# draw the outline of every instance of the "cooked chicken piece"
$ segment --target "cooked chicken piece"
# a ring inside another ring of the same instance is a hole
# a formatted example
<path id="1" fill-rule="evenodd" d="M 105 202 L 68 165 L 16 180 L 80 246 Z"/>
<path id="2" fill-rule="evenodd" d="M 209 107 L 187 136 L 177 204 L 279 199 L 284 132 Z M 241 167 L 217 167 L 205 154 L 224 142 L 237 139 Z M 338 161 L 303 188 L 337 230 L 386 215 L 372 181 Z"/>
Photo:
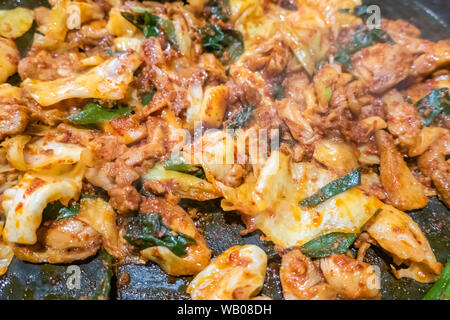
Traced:
<path id="1" fill-rule="evenodd" d="M 414 104 L 426 96 L 430 94 L 433 90 L 442 88 L 446 88 L 446 87 L 450 89 L 450 72 L 447 70 L 440 70 L 435 72 L 432 76 L 432 78 L 425 81 L 414 84 L 405 90 L 405 96 Z"/>
<path id="2" fill-rule="evenodd" d="M 450 40 L 443 40 L 436 43 L 430 43 L 425 51 L 425 53 L 417 58 L 415 60 L 413 64 L 413 70 L 415 74 L 420 75 L 425 75 L 430 73 L 441 67 L 450 64 Z"/>
<path id="3" fill-rule="evenodd" d="M 390 20 L 382 19 L 382 30 L 385 30 L 392 38 L 394 42 L 407 48 L 411 53 L 416 54 L 420 54 L 424 52 L 429 46 L 433 44 L 431 41 L 420 39 L 420 30 L 411 24 L 403 20 Z"/>
<path id="4" fill-rule="evenodd" d="M 354 68 L 354 72 L 355 76 L 362 80 L 372 93 L 381 93 L 393 87 L 406 78 L 411 72 L 411 66 L 413 62 L 413 57 L 411 53 L 401 45 L 392 45 L 383 43 L 368 47 L 358 52 L 352 56 L 352 64 Z"/>
<path id="5" fill-rule="evenodd" d="M 107 32 L 106 27 L 106 20 L 97 20 L 81 26 L 78 30 L 70 31 L 67 35 L 67 40 L 71 45 L 76 46 L 89 52 L 89 49 L 92 50 L 92 47 L 99 47 L 103 53 L 104 56 L 107 57 L 107 53 L 104 49 L 111 46 L 113 42 L 112 35 Z"/>
<path id="6" fill-rule="evenodd" d="M 380 176 L 383 187 L 387 194 L 390 202 L 399 209 L 404 210 L 411 210 L 423 208 L 428 203 L 428 199 L 425 195 L 423 186 L 417 181 L 411 172 L 399 151 L 396 149 L 393 138 L 386 132 L 381 130 L 376 132 L 375 136 L 378 149 L 380 156 Z"/>
<path id="7" fill-rule="evenodd" d="M 419 167 L 423 174 L 431 178 L 433 183 L 437 190 L 441 199 L 443 200 L 448 207 L 450 207 L 450 164 L 446 158 L 450 153 L 450 132 L 448 131 L 440 136 L 431 146 L 428 150 L 419 157 L 418 162 Z"/>
<path id="8" fill-rule="evenodd" d="M 91 152 L 92 159 L 91 159 L 93 167 L 100 167 L 106 163 L 113 161 L 126 151 L 126 146 L 119 142 L 118 138 L 114 136 L 107 135 L 103 135 L 96 138 L 90 143 L 88 147 Z"/>
<path id="9" fill-rule="evenodd" d="M 320 270 L 309 258 L 302 254 L 300 250 L 296 249 L 282 256 L 282 263 L 280 269 L 280 278 L 283 290 L 284 298 L 288 300 L 335 300 L 337 292 L 329 285 L 325 281 L 323 276 Z"/>
<path id="10" fill-rule="evenodd" d="M 424 234 L 419 227 L 409 215 L 388 205 L 384 205 L 378 215 L 374 216 L 366 225 L 366 230 L 371 237 L 376 240 L 380 246 L 394 256 L 394 262 L 398 265 L 405 263 L 409 264 L 416 263 L 421 267 L 424 274 L 430 272 L 438 276 L 442 269 L 442 264 L 438 263 L 432 250 Z"/>
<path id="11" fill-rule="evenodd" d="M 65 219 L 58 221 L 54 221 L 47 225 L 42 226 L 37 232 L 38 239 L 38 243 L 34 245 L 18 246 L 14 246 L 14 253 L 19 259 L 34 263 L 70 263 L 74 261 L 83 260 L 96 254 L 100 247 L 101 243 L 101 238 L 99 233 L 85 223 L 76 219 Z"/>
<path id="12" fill-rule="evenodd" d="M 397 90 L 393 89 L 385 94 L 383 98 L 385 105 L 385 109 L 387 117 L 387 123 L 389 132 L 393 135 L 398 138 L 401 147 L 409 148 L 410 146 L 414 144 L 416 137 L 420 132 L 421 126 L 421 118 L 416 108 L 411 104 L 405 101 L 402 96 Z"/>
<path id="13" fill-rule="evenodd" d="M 16 104 L 14 105 L 0 105 L 0 141 L 7 135 L 19 134 L 24 131 L 28 123 L 28 115 L 25 107 Z"/>
<path id="14" fill-rule="evenodd" d="M 242 62 L 246 67 L 252 71 L 261 71 L 266 78 L 278 77 L 283 72 L 287 65 L 291 56 L 288 46 L 278 39 L 275 39 L 264 43 L 260 43 L 246 50 L 246 55 Z"/>
<path id="15" fill-rule="evenodd" d="M 32 49 L 25 58 L 21 59 L 18 66 L 18 72 L 21 78 L 24 79 L 29 78 L 44 81 L 50 81 L 55 80 L 61 77 L 67 77 L 82 70 L 82 66 L 79 61 L 84 57 L 78 51 L 71 51 L 60 54 L 53 54 L 45 50 L 40 50 Z"/>
<path id="16" fill-rule="evenodd" d="M 344 254 L 335 254 L 331 256 L 320 260 L 320 267 L 326 280 L 329 285 L 345 298 L 356 299 L 380 299 L 380 280 L 376 274 L 374 269 L 370 264 L 358 261 L 349 257 Z"/>
<path id="17" fill-rule="evenodd" d="M 141 200 L 141 196 L 136 189 L 132 186 L 127 186 L 123 187 L 119 187 L 111 189 L 107 192 L 110 197 L 109 202 L 114 209 L 119 213 L 127 213 L 132 211 L 136 211 L 139 207 L 140 202 Z"/>
<path id="18" fill-rule="evenodd" d="M 208 53 L 205 53 L 200 56 L 201 65 L 208 73 L 208 80 L 211 81 L 224 82 L 228 79 L 225 73 L 225 69 L 221 62 L 212 54 Z"/>

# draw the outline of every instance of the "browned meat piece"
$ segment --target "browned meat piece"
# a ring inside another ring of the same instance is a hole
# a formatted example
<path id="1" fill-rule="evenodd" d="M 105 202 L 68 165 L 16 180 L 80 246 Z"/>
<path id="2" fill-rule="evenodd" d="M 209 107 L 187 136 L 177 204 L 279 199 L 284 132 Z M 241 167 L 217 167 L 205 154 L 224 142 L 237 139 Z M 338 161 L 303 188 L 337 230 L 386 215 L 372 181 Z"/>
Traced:
<path id="1" fill-rule="evenodd" d="M 376 142 L 380 156 L 380 176 L 382 184 L 388 196 L 389 201 L 396 207 L 401 210 L 411 210 L 423 208 L 427 204 L 428 199 L 425 195 L 423 187 L 415 178 L 408 167 L 401 154 L 396 148 L 393 139 L 390 134 L 381 130 L 375 133 Z"/>
<path id="2" fill-rule="evenodd" d="M 233 104 L 237 103 L 241 105 L 255 106 L 259 106 L 261 99 L 261 95 L 256 87 L 251 86 L 247 81 L 242 81 L 239 79 L 234 79 L 227 83 L 229 90 L 228 100 L 229 104 Z"/>
<path id="3" fill-rule="evenodd" d="M 124 153 L 118 158 L 123 161 L 125 164 L 132 167 L 140 164 L 144 161 L 148 159 L 158 159 L 164 156 L 166 152 L 165 143 L 166 145 L 167 130 L 167 126 L 165 121 L 159 118 L 155 117 L 149 117 L 146 123 L 148 137 L 137 145 L 131 147 Z"/>
<path id="4" fill-rule="evenodd" d="M 114 188 L 108 191 L 110 198 L 109 202 L 114 209 L 119 213 L 127 213 L 132 211 L 136 211 L 139 207 L 140 202 L 141 200 L 141 196 L 134 187 L 130 186 L 125 186 L 127 187 L 122 187 Z"/>
<path id="5" fill-rule="evenodd" d="M 0 105 L 0 141 L 7 135 L 18 134 L 24 131 L 28 123 L 28 115 L 25 108 L 19 105 Z"/>
<path id="6" fill-rule="evenodd" d="M 320 267 L 328 284 L 346 298 L 355 299 L 380 299 L 380 280 L 377 276 L 373 267 L 367 263 L 358 261 L 343 254 L 335 254 L 331 256 L 320 260 Z"/>
<path id="7" fill-rule="evenodd" d="M 272 78 L 280 76 L 285 69 L 291 56 L 289 48 L 281 41 L 279 39 L 265 43 L 259 44 L 255 47 L 249 48 L 247 52 L 250 52 L 243 62 L 250 71 L 261 71 L 266 78 Z"/>
<path id="8" fill-rule="evenodd" d="M 378 44 L 364 49 L 356 53 L 352 58 L 352 64 L 354 67 L 354 75 L 364 82 L 371 92 L 376 93 L 381 93 L 391 88 L 406 78 L 411 72 L 411 68 L 413 61 L 413 57 L 411 53 L 402 46 L 398 45 L 382 44 Z"/>
<path id="9" fill-rule="evenodd" d="M 320 269 L 309 258 L 302 254 L 300 250 L 296 249 L 282 256 L 282 263 L 280 269 L 280 277 L 285 299 L 292 300 L 332 300 L 336 299 L 336 291 L 329 285 L 325 281 Z"/>
<path id="10" fill-rule="evenodd" d="M 410 146 L 414 144 L 416 137 L 420 132 L 421 126 L 421 118 L 416 108 L 411 104 L 403 100 L 403 97 L 397 90 L 393 89 L 387 93 L 383 98 L 385 103 L 385 109 L 387 116 L 388 129 L 391 134 L 398 138 L 401 147 L 409 148 Z"/>
<path id="11" fill-rule="evenodd" d="M 213 54 L 205 53 L 200 57 L 200 61 L 201 65 L 208 73 L 208 80 L 210 84 L 213 83 L 221 83 L 226 82 L 227 78 L 224 67 L 222 64 Z"/>
<path id="12" fill-rule="evenodd" d="M 30 78 L 45 81 L 49 81 L 64 77 L 67 77 L 83 69 L 80 63 L 80 54 L 73 51 L 61 54 L 52 54 L 44 50 L 38 51 L 35 48 L 29 51 L 26 57 L 20 60 L 18 67 L 18 72 L 22 79 Z"/>
<path id="13" fill-rule="evenodd" d="M 119 186 L 126 186 L 130 185 L 139 178 L 139 176 L 136 171 L 132 168 L 128 166 L 122 161 L 117 161 L 111 162 L 105 164 L 102 168 L 107 176 Z"/>
<path id="14" fill-rule="evenodd" d="M 286 78 L 283 84 L 285 87 L 285 95 L 292 98 L 296 102 L 302 106 L 306 106 L 304 95 L 303 93 L 305 89 L 310 83 L 307 74 L 302 72 L 300 73 L 296 73 Z M 323 73 L 325 71 L 318 71 Z"/>
<path id="15" fill-rule="evenodd" d="M 431 178 L 433 183 L 437 190 L 442 200 L 450 207 L 450 163 L 445 159 L 450 153 L 450 133 L 448 132 L 435 141 L 432 145 L 428 151 L 427 151 L 419 157 L 418 162 L 419 167 L 423 174 Z"/>
<path id="16" fill-rule="evenodd" d="M 126 146 L 120 143 L 117 137 L 106 135 L 104 135 L 97 138 L 90 143 L 89 147 L 92 153 L 93 161 L 93 167 L 99 167 L 108 162 L 110 162 L 118 158 L 122 154 L 126 151 Z"/>
<path id="17" fill-rule="evenodd" d="M 74 261 L 83 260 L 96 254 L 100 247 L 101 243 L 101 239 L 100 234 L 84 222 L 74 219 L 66 219 L 58 221 L 53 221 L 47 225 L 42 226 L 37 232 L 38 243 L 31 246 L 14 246 L 14 252 L 17 257 L 22 260 L 34 263 L 69 263 Z"/>
<path id="18" fill-rule="evenodd" d="M 195 82 L 202 83 L 207 76 L 203 69 L 194 67 L 188 62 L 181 59 L 170 69 L 166 66 L 171 63 L 166 55 L 168 52 L 163 50 L 160 40 L 154 37 L 144 40 L 142 44 L 146 66 L 144 71 L 149 75 L 142 80 L 150 81 L 157 91 L 152 101 L 153 105 L 169 106 L 177 115 L 190 106 L 188 95 L 188 87 Z"/>
<path id="19" fill-rule="evenodd" d="M 433 44 L 431 41 L 420 39 L 420 30 L 414 26 L 407 22 L 403 20 L 388 20 L 382 19 L 382 29 L 386 31 L 392 38 L 394 42 L 405 47 L 414 54 L 420 54 L 424 52 L 429 46 Z"/>
<path id="20" fill-rule="evenodd" d="M 429 43 L 426 49 L 424 54 L 415 59 L 413 66 L 414 73 L 418 75 L 425 75 L 430 73 L 437 69 L 450 63 L 450 40 L 443 40 L 436 43 Z"/>
<path id="21" fill-rule="evenodd" d="M 113 6 L 113 4 L 108 0 L 93 0 L 100 8 L 102 10 L 106 13 L 110 11 L 110 10 Z"/>
<path id="22" fill-rule="evenodd" d="M 109 58 L 105 48 L 113 46 L 113 38 L 111 34 L 109 34 L 105 27 L 107 23 L 105 20 L 97 20 L 86 24 L 82 25 L 80 29 L 72 31 L 67 34 L 67 41 L 73 46 L 75 46 L 85 50 L 88 55 L 101 55 L 105 58 Z"/>

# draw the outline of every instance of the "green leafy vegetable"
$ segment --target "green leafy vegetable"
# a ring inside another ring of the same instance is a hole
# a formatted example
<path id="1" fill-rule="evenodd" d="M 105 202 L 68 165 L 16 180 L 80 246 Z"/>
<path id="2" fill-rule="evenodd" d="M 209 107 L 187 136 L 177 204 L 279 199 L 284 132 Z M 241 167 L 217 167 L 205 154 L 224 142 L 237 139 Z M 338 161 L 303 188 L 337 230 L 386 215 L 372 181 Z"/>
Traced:
<path id="1" fill-rule="evenodd" d="M 113 274 L 113 258 L 106 250 L 102 249 L 99 254 L 99 255 L 103 261 L 103 263 L 106 268 L 106 277 L 101 279 L 95 290 L 89 298 L 92 300 L 106 300 L 110 298 L 111 285 L 111 281 Z"/>
<path id="2" fill-rule="evenodd" d="M 163 19 L 151 13 L 144 8 L 135 8 L 134 13 L 125 12 L 121 12 L 122 16 L 139 29 L 143 31 L 145 38 L 156 37 L 163 31 L 167 38 L 172 44 L 177 45 L 176 32 L 173 23 L 169 20 Z"/>
<path id="3" fill-rule="evenodd" d="M 331 198 L 332 197 L 344 192 L 360 184 L 361 184 L 361 176 L 360 167 L 352 172 L 336 180 L 331 182 L 323 187 L 315 194 L 303 200 L 299 204 L 302 206 L 310 207 L 315 206 Z"/>
<path id="4" fill-rule="evenodd" d="M 415 105 L 418 109 L 421 116 L 422 122 L 422 126 L 427 126 L 431 125 L 438 116 L 443 113 L 447 115 L 450 115 L 450 96 L 448 88 L 442 88 L 440 89 L 435 89 L 428 95 L 416 103 Z"/>
<path id="5" fill-rule="evenodd" d="M 228 121 L 227 125 L 227 129 L 236 130 L 244 128 L 247 124 L 247 123 L 253 115 L 253 111 L 255 108 L 255 106 L 245 106 L 235 115 Z"/>
<path id="6" fill-rule="evenodd" d="M 150 92 L 146 92 L 142 94 L 141 98 L 141 102 L 143 106 L 145 106 L 149 104 L 153 99 L 153 98 L 156 93 L 156 89 L 155 88 Z"/>
<path id="7" fill-rule="evenodd" d="M 445 266 L 443 270 L 439 279 L 427 293 L 424 297 L 423 300 L 450 300 L 450 261 L 448 261 Z"/>
<path id="8" fill-rule="evenodd" d="M 125 226 L 126 233 L 124 237 L 128 242 L 142 250 L 154 246 L 162 246 L 166 247 L 176 255 L 180 257 L 186 255 L 186 247 L 190 244 L 195 244 L 196 242 L 193 238 L 182 233 L 175 233 L 169 228 L 163 224 L 161 216 L 155 213 L 150 213 L 148 214 L 140 214 L 130 219 Z"/>
<path id="9" fill-rule="evenodd" d="M 332 89 L 329 87 L 328 86 L 325 90 L 326 98 L 328 102 L 331 100 L 332 94 Z"/>
<path id="10" fill-rule="evenodd" d="M 79 203 L 72 206 L 67 207 L 63 205 L 60 201 L 55 201 L 50 203 L 49 203 L 45 209 L 44 209 L 42 221 L 44 222 L 46 221 L 53 220 L 57 221 L 65 219 L 73 218 L 79 213 L 80 209 Z"/>
<path id="11" fill-rule="evenodd" d="M 338 232 L 325 235 L 312 240 L 305 244 L 301 247 L 301 251 L 306 255 L 312 258 L 321 258 L 329 256 L 333 254 L 340 254 L 345 253 L 356 239 L 358 235 L 357 234 L 343 233 Z"/>
<path id="12" fill-rule="evenodd" d="M 363 25 L 360 25 L 356 30 L 349 41 L 346 45 L 340 47 L 337 54 L 334 58 L 335 61 L 344 65 L 351 68 L 351 56 L 362 49 L 373 45 L 377 43 L 386 43 L 395 44 L 390 35 L 381 29 L 369 29 Z"/>
<path id="13" fill-rule="evenodd" d="M 94 102 L 85 105 L 82 111 L 76 114 L 71 115 L 66 118 L 74 124 L 84 125 L 93 124 L 104 122 L 111 121 L 119 117 L 125 117 L 131 114 L 132 110 L 131 108 L 125 108 L 109 109 L 103 108 L 100 104 Z"/>
<path id="14" fill-rule="evenodd" d="M 242 34 L 238 31 L 230 29 L 224 29 L 216 25 L 212 25 L 201 29 L 200 33 L 202 37 L 202 45 L 205 50 L 206 51 L 214 54 L 223 62 L 235 61 L 241 56 L 244 51 L 244 44 Z"/>
<path id="15" fill-rule="evenodd" d="M 359 6 L 355 6 L 353 10 L 353 15 L 357 16 L 358 17 L 367 18 L 368 14 L 369 14 L 367 10 L 368 10 L 368 6 L 366 5 L 357 5 Z"/>
<path id="16" fill-rule="evenodd" d="M 164 163 L 164 167 L 166 170 L 170 170 L 185 173 L 195 176 L 204 180 L 205 176 L 203 169 L 193 165 L 189 164 L 181 155 L 182 154 L 177 153 Z"/>
<path id="17" fill-rule="evenodd" d="M 224 22 L 228 22 L 230 20 L 231 16 L 231 12 L 229 0 L 209 0 L 205 5 L 205 9 L 210 12 L 209 17 L 210 19 L 213 15 L 217 20 L 220 20 Z"/>

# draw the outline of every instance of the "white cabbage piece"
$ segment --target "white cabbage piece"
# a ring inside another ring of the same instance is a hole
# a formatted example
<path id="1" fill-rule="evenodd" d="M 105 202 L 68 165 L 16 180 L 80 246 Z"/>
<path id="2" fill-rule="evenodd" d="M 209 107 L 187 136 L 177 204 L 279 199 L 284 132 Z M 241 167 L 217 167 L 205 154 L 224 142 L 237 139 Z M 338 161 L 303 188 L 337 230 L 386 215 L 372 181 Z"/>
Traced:
<path id="1" fill-rule="evenodd" d="M 82 154 L 85 148 L 79 145 L 58 142 L 50 140 L 44 137 L 29 143 L 32 137 L 25 135 L 18 135 L 6 140 L 2 144 L 6 151 L 6 157 L 11 165 L 18 170 L 25 171 L 30 170 L 34 171 L 59 172 L 61 168 L 65 169 L 69 165 L 79 162 Z"/>
<path id="2" fill-rule="evenodd" d="M 44 169 L 50 169 L 53 165 L 73 164 L 80 161 L 82 152 L 83 152 L 84 148 L 78 145 L 51 141 L 46 141 L 46 139 L 40 139 L 28 145 L 24 157 L 26 163 L 29 169 L 33 170 Z"/>
<path id="3" fill-rule="evenodd" d="M 77 214 L 76 219 L 80 220 L 89 225 L 99 233 L 101 234 L 104 248 L 108 253 L 116 258 L 121 258 L 125 256 L 126 252 L 124 243 L 119 235 L 119 231 L 116 222 L 116 215 L 113 209 L 109 203 L 100 198 L 96 199 L 82 198 L 80 201 L 80 212 Z"/>
<path id="4" fill-rule="evenodd" d="M 42 220 L 42 213 L 48 203 L 58 200 L 67 205 L 70 200 L 78 198 L 81 190 L 84 165 L 80 162 L 74 169 L 65 175 L 53 176 L 40 175 L 31 173 L 26 173 L 16 186 L 6 190 L 3 195 L 2 202 L 2 207 L 7 217 L 5 225 L 2 234 L 4 240 L 11 242 L 23 244 L 33 244 L 37 242 L 36 232 Z"/>
<path id="5" fill-rule="evenodd" d="M 4 83 L 8 78 L 10 76 L 14 74 L 17 70 L 17 65 L 20 59 L 20 55 L 15 44 L 15 42 L 10 39 L 0 37 L 0 83 Z"/>
<path id="6" fill-rule="evenodd" d="M 244 246 L 235 246 L 228 249 L 215 259 L 202 271 L 196 276 L 190 284 L 187 291 L 191 296 L 193 300 L 239 300 L 250 299 L 260 292 L 263 284 L 266 272 L 267 262 L 267 255 L 262 249 L 254 245 L 246 245 Z"/>
<path id="7" fill-rule="evenodd" d="M 17 38 L 21 36 L 31 28 L 33 22 L 34 16 L 32 10 L 20 7 L 10 10 L 0 10 L 0 36 L 8 38 Z"/>
<path id="8" fill-rule="evenodd" d="M 332 232 L 359 233 L 361 228 L 383 204 L 380 200 L 365 195 L 363 191 L 353 188 L 330 199 L 314 207 L 301 207 L 299 202 L 317 191 L 326 184 L 338 178 L 329 171 L 321 169 L 310 163 L 290 163 L 289 157 L 275 150 L 262 168 L 258 177 L 254 179 L 249 179 L 238 188 L 233 189 L 217 183 L 223 193 L 222 208 L 227 211 L 237 210 L 252 217 L 252 221 L 256 227 L 263 231 L 269 240 L 282 247 L 287 248 L 301 245 L 315 238 Z"/>
<path id="9" fill-rule="evenodd" d="M 22 87 L 29 92 L 34 99 L 42 106 L 47 106 L 52 105 L 60 101 L 73 98 L 91 98 L 117 100 L 123 99 L 127 91 L 129 83 L 133 80 L 133 73 L 140 65 L 143 61 L 139 54 L 132 51 L 126 51 L 118 56 L 111 58 L 100 65 L 84 73 L 75 75 L 67 78 L 62 78 L 52 81 L 46 81 L 34 80 L 27 78 L 22 83 Z"/>

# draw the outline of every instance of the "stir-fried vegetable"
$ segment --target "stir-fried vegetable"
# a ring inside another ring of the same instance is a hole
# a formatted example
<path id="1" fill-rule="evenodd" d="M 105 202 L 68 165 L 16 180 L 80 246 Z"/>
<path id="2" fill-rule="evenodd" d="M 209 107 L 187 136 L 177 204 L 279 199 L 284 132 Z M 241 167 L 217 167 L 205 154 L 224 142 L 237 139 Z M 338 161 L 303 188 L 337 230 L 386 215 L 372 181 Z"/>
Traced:
<path id="1" fill-rule="evenodd" d="M 450 96 L 448 88 L 443 88 L 439 89 L 436 89 L 415 104 L 418 109 L 421 116 L 422 122 L 422 126 L 430 126 L 437 117 L 443 113 L 449 116 L 450 112 Z"/>
<path id="2" fill-rule="evenodd" d="M 344 65 L 351 68 L 351 56 L 357 52 L 365 48 L 373 45 L 379 43 L 384 43 L 395 44 L 391 37 L 386 32 L 381 29 L 369 29 L 363 25 L 360 25 L 356 30 L 346 45 L 340 47 L 337 54 L 334 58 L 335 61 Z"/>
<path id="3" fill-rule="evenodd" d="M 74 124 L 82 125 L 95 124 L 97 123 L 111 121 L 119 117 L 124 117 L 128 116 L 132 112 L 132 108 L 126 108 L 124 107 L 116 109 L 107 109 L 103 107 L 97 103 L 89 103 L 84 106 L 82 111 L 78 113 L 71 115 L 66 118 Z"/>
<path id="4" fill-rule="evenodd" d="M 189 164 L 184 157 L 181 156 L 181 154 L 177 153 L 164 163 L 164 167 L 166 170 L 170 170 L 184 173 L 192 175 L 202 179 L 206 177 L 205 176 L 203 169 L 193 165 Z"/>
<path id="5" fill-rule="evenodd" d="M 356 234 L 335 232 L 319 237 L 308 242 L 301 247 L 301 251 L 306 255 L 312 258 L 321 258 L 329 256 L 333 254 L 341 254 L 346 252 L 356 239 L 358 235 Z"/>
<path id="6" fill-rule="evenodd" d="M 69 206 L 65 206 L 59 201 L 50 202 L 46 207 L 43 212 L 43 216 L 42 220 L 43 222 L 51 220 L 55 220 L 56 221 L 60 220 L 73 218 L 79 214 L 80 210 L 80 203 L 75 203 Z M 80 199 L 86 198 L 91 199 L 98 199 L 90 195 L 82 194 Z"/>
<path id="7" fill-rule="evenodd" d="M 166 247 L 176 255 L 180 257 L 186 255 L 186 247 L 191 244 L 196 244 L 195 239 L 182 233 L 175 233 L 162 222 L 162 217 L 155 213 L 150 213 L 148 214 L 141 214 L 135 217 L 130 218 L 125 227 L 126 233 L 124 237 L 128 242 L 142 250 L 151 247 L 158 246 L 162 246 Z"/>
<path id="8" fill-rule="evenodd" d="M 136 7 L 134 14 L 127 12 L 121 12 L 122 16 L 134 25 L 143 32 L 146 38 L 155 37 L 159 35 L 161 31 L 165 34 L 167 38 L 172 44 L 177 45 L 177 40 L 176 35 L 175 28 L 173 24 L 170 20 L 163 19 L 157 16 L 152 14 L 145 9 L 139 10 Z"/>
<path id="9" fill-rule="evenodd" d="M 215 54 L 222 62 L 236 61 L 240 57 L 244 51 L 244 47 L 243 36 L 239 31 L 230 29 L 226 29 L 222 28 L 217 25 L 211 25 L 201 29 L 202 41 L 202 45 L 205 51 Z"/>
<path id="10" fill-rule="evenodd" d="M 170 192 L 179 197 L 201 201 L 209 200 L 218 198 L 220 195 L 211 183 L 194 175 L 178 171 L 166 169 L 163 165 L 157 164 L 145 175 L 146 183 L 150 182 L 152 184 L 158 185 L 157 189 L 163 189 L 167 192 Z M 167 165 L 174 167 L 174 163 Z M 177 169 L 181 169 L 179 165 Z M 191 169 L 190 168 L 192 174 L 192 167 Z"/>
<path id="11" fill-rule="evenodd" d="M 426 300 L 450 300 L 450 261 L 448 261 L 443 270 L 439 279 L 427 293 L 424 297 L 423 299 Z"/>
<path id="12" fill-rule="evenodd" d="M 253 111 L 255 108 L 255 106 L 245 106 L 227 122 L 227 129 L 236 130 L 244 128 L 247 124 L 247 123 L 253 115 Z"/>
<path id="13" fill-rule="evenodd" d="M 58 221 L 59 220 L 72 218 L 76 216 L 79 212 L 80 210 L 80 206 L 78 203 L 74 205 L 68 207 L 63 205 L 60 201 L 55 201 L 48 204 L 43 213 L 43 217 L 42 219 L 43 221 L 54 220 Z"/>
<path id="14" fill-rule="evenodd" d="M 346 191 L 360 184 L 361 184 L 361 176 L 360 167 L 352 172 L 336 180 L 331 182 L 323 187 L 315 194 L 303 200 L 299 204 L 302 206 L 310 207 L 315 206 L 325 201 L 330 198 Z"/>

